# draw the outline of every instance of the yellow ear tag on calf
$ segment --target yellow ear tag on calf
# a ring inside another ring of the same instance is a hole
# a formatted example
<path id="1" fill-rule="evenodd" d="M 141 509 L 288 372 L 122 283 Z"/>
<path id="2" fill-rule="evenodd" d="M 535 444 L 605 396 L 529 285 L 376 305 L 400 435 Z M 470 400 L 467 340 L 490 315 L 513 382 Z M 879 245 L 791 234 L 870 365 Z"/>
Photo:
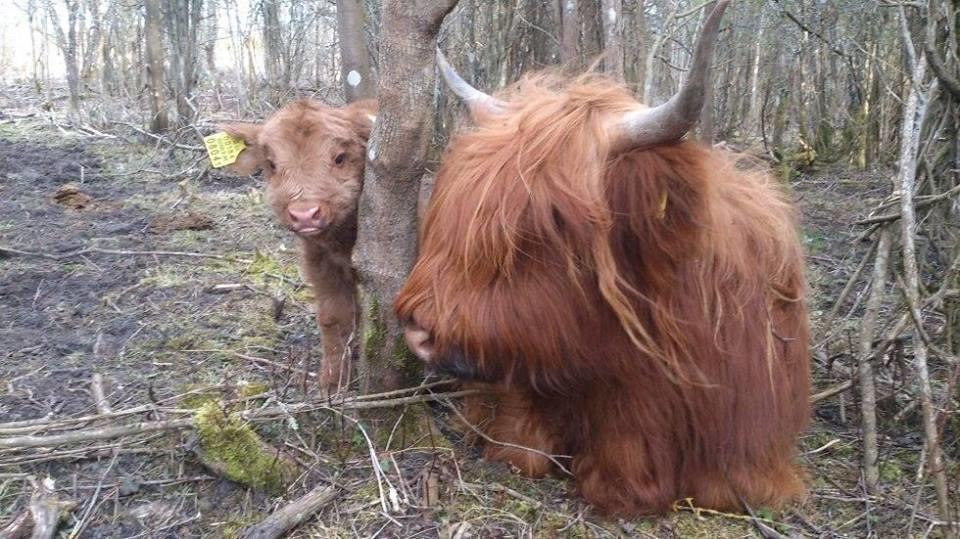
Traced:
<path id="1" fill-rule="evenodd" d="M 207 149 L 210 160 L 213 167 L 219 168 L 236 162 L 238 155 L 247 147 L 243 140 L 234 137 L 225 132 L 219 132 L 203 138 L 204 143 Z"/>

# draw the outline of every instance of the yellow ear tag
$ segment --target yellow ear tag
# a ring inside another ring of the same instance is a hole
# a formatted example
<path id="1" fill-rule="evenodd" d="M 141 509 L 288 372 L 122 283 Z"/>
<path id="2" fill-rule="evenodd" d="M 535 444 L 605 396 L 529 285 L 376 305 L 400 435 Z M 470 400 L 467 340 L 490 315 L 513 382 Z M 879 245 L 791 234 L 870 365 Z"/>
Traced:
<path id="1" fill-rule="evenodd" d="M 205 145 L 207 149 L 210 160 L 213 167 L 219 168 L 236 162 L 238 156 L 246 147 L 244 141 L 234 137 L 225 132 L 219 132 L 208 136 L 203 139 Z"/>
<path id="2" fill-rule="evenodd" d="M 664 218 L 665 216 L 668 200 L 668 196 L 665 190 L 660 197 L 657 218 L 660 219 Z"/>

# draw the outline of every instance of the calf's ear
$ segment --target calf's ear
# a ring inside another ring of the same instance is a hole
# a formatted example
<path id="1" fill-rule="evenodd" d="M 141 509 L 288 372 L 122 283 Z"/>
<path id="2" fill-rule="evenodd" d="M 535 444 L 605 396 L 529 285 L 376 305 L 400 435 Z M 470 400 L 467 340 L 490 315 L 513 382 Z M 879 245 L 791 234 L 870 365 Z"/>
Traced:
<path id="1" fill-rule="evenodd" d="M 354 126 L 354 129 L 364 141 L 368 141 L 374 124 L 376 120 L 377 110 L 377 104 L 375 100 L 361 100 L 347 105 L 345 109 Z"/>
<path id="2" fill-rule="evenodd" d="M 244 141 L 246 148 L 240 152 L 235 162 L 223 168 L 232 172 L 243 175 L 251 175 L 266 165 L 266 157 L 262 148 L 257 141 L 261 128 L 261 124 L 245 123 L 220 124 L 221 129 L 232 136 Z"/>

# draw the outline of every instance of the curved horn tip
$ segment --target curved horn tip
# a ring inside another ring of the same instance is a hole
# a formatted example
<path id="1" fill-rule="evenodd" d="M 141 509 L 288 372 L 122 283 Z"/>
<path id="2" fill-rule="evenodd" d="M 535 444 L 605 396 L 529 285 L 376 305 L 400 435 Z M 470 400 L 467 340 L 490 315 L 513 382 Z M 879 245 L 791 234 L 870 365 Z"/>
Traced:
<path id="1" fill-rule="evenodd" d="M 696 124 L 704 103 L 704 88 L 710 83 L 709 78 L 714 50 L 723 14 L 729 4 L 729 0 L 717 0 L 712 9 L 706 16 L 695 45 L 688 75 L 678 92 L 665 103 L 656 107 L 628 112 L 612 127 L 615 131 L 613 147 L 615 151 L 638 147 L 647 147 L 679 140 Z"/>
<path id="2" fill-rule="evenodd" d="M 462 78 L 452 66 L 438 46 L 436 56 L 438 66 L 442 77 L 453 92 L 466 103 L 472 114 L 475 115 L 479 112 L 492 113 L 502 112 L 506 107 L 505 103 L 473 87 Z"/>

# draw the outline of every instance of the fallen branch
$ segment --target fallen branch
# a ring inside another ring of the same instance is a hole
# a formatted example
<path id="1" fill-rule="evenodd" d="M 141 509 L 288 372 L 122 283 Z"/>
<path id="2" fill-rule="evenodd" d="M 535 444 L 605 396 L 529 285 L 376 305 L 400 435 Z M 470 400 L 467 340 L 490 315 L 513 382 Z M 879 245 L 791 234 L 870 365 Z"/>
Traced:
<path id="1" fill-rule="evenodd" d="M 0 245 L 0 255 L 14 255 L 39 257 L 54 260 L 61 260 L 93 253 L 126 256 L 178 256 L 198 258 L 210 258 L 245 263 L 253 262 L 247 259 L 240 259 L 230 256 L 206 253 L 155 250 L 145 251 L 104 249 L 94 247 L 90 247 L 59 254 L 55 254 L 23 250 L 7 246 Z"/>
<path id="2" fill-rule="evenodd" d="M 280 537 L 301 524 L 333 500 L 339 494 L 339 490 L 334 487 L 324 484 L 318 486 L 303 496 L 278 509 L 261 522 L 244 530 L 239 536 L 244 539 L 272 539 Z"/>
<path id="3" fill-rule="evenodd" d="M 28 479 L 34 489 L 28 507 L 6 527 L 0 531 L 0 537 L 7 539 L 14 539 L 30 537 L 32 539 L 48 539 L 54 537 L 63 517 L 76 506 L 76 502 L 61 500 L 55 496 L 55 481 L 49 477 L 39 482 L 31 475 Z"/>
<path id="4" fill-rule="evenodd" d="M 103 386 L 103 379 L 102 375 L 98 373 L 93 373 L 91 381 L 91 393 L 98 413 L 103 414 L 110 414 L 112 411 L 109 402 L 106 398 Z"/>
<path id="5" fill-rule="evenodd" d="M 27 435 L 14 437 L 0 438 L 0 448 L 13 449 L 36 447 L 49 447 L 60 445 L 110 439 L 149 432 L 189 429 L 195 427 L 194 417 L 189 416 L 183 418 L 158 421 L 141 422 L 127 425 L 78 430 L 70 432 L 40 436 Z M 365 400 L 355 397 L 339 402 L 328 399 L 322 399 L 240 412 L 238 414 L 241 419 L 252 421 L 266 421 L 278 418 L 285 418 L 291 414 L 308 412 L 336 407 L 345 410 L 355 410 L 394 407 L 420 402 L 430 402 L 476 394 L 477 390 L 464 390 L 455 392 L 435 394 L 417 395 L 407 397 L 373 400 Z M 174 410 L 170 413 L 192 414 L 192 410 Z"/>
<path id="6" fill-rule="evenodd" d="M 143 422 L 121 426 L 98 428 L 44 436 L 24 436 L 4 438 L 0 438 L 0 448 L 15 448 L 48 447 L 66 444 L 109 439 L 149 432 L 189 428 L 193 426 L 193 418 L 187 418 L 163 421 Z"/>

